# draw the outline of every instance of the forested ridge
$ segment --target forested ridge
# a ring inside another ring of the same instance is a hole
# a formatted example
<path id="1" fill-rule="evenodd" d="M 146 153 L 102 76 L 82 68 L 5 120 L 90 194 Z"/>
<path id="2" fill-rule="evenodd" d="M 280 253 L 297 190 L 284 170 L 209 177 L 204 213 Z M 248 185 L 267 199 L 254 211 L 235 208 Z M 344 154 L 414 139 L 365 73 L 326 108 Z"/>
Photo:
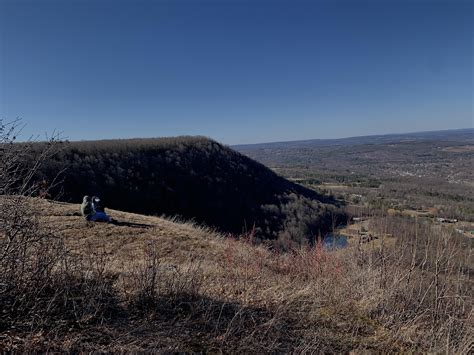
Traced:
<path id="1" fill-rule="evenodd" d="M 313 241 L 314 236 L 328 232 L 334 224 L 342 221 L 345 217 L 334 200 L 282 178 L 263 165 L 225 146 L 205 137 L 177 137 L 173 138 L 62 142 L 57 154 L 42 165 L 37 178 L 49 186 L 58 174 L 59 183 L 49 192 L 51 196 L 67 202 L 79 202 L 85 194 L 101 196 L 108 207 L 126 211 L 154 215 L 179 216 L 215 227 L 221 231 L 238 234 L 254 229 L 256 238 L 276 240 L 284 247 Z"/>

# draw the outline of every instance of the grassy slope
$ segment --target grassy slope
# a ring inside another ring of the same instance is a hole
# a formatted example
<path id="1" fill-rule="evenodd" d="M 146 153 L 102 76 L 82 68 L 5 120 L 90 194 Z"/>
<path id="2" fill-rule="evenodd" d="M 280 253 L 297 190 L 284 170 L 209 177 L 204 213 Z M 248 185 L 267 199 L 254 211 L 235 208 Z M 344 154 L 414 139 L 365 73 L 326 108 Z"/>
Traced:
<path id="1" fill-rule="evenodd" d="M 120 310 L 113 316 L 100 323 L 86 324 L 65 330 L 41 330 L 22 332 L 10 330 L 0 335 L 0 349 L 71 350 L 88 350 L 131 351 L 138 350 L 267 352 L 272 351 L 309 351 L 348 352 L 352 350 L 398 351 L 403 350 L 429 350 L 427 334 L 420 323 L 408 320 L 397 322 L 396 306 L 385 303 L 395 288 L 389 285 L 385 290 L 380 288 L 380 269 L 362 264 L 355 249 L 327 252 L 317 249 L 277 255 L 260 246 L 255 246 L 247 240 L 235 241 L 189 223 L 178 223 L 160 218 L 108 210 L 112 217 L 120 221 L 140 225 L 124 226 L 86 222 L 78 215 L 79 205 L 36 200 L 35 204 L 41 207 L 41 220 L 63 236 L 72 250 L 87 259 L 92 256 L 96 260 L 101 257 L 107 270 L 116 275 L 115 286 L 120 296 Z M 157 303 L 150 305 L 141 314 L 130 308 L 128 300 L 141 286 L 136 278 L 151 253 L 159 257 Z M 381 304 L 389 314 L 378 316 Z"/>
<path id="2" fill-rule="evenodd" d="M 114 219 L 127 225 L 117 225 L 102 223 L 89 223 L 79 216 L 80 205 L 57 202 L 38 200 L 42 205 L 42 209 L 44 214 L 43 219 L 48 225 L 65 237 L 68 244 L 75 250 L 80 252 L 90 248 L 103 251 L 107 253 L 114 265 L 118 263 L 130 261 L 143 252 L 146 245 L 151 242 L 155 242 L 159 245 L 160 256 L 168 261 L 183 262 L 192 254 L 199 254 L 209 260 L 214 259 L 219 246 L 218 241 L 213 233 L 203 228 L 195 227 L 191 224 L 179 223 L 157 217 L 147 216 L 107 209 L 107 213 Z"/>
<path id="3" fill-rule="evenodd" d="M 251 351 L 261 351 L 305 349 L 348 350 L 359 348 L 386 347 L 379 339 L 384 332 L 374 322 L 348 313 L 334 318 L 333 310 L 314 296 L 315 286 L 294 279 L 292 275 L 294 263 L 289 260 L 274 258 L 263 248 L 252 246 L 248 243 L 225 239 L 212 231 L 184 223 L 178 223 L 160 218 L 109 210 L 110 215 L 119 221 L 146 225 L 142 226 L 117 226 L 109 224 L 89 223 L 77 215 L 80 205 L 37 200 L 41 206 L 42 214 L 41 219 L 65 238 L 66 243 L 76 252 L 86 257 L 95 254 L 105 256 L 108 270 L 120 274 L 117 286 L 123 288 L 123 293 L 132 292 L 127 283 L 134 270 L 145 258 L 150 245 L 155 245 L 163 271 L 177 266 L 181 270 L 193 272 L 199 271 L 202 282 L 198 298 L 194 297 L 190 300 L 191 309 L 174 313 L 175 309 L 169 309 L 170 315 L 147 316 L 141 319 L 131 314 L 121 315 L 118 320 L 71 331 L 66 334 L 58 334 L 41 331 L 21 334 L 16 339 L 14 331 L 0 336 L 0 344 L 15 348 L 71 350 L 75 349 L 140 350 L 216 350 L 221 349 Z M 301 317 L 306 318 L 303 325 Z"/>

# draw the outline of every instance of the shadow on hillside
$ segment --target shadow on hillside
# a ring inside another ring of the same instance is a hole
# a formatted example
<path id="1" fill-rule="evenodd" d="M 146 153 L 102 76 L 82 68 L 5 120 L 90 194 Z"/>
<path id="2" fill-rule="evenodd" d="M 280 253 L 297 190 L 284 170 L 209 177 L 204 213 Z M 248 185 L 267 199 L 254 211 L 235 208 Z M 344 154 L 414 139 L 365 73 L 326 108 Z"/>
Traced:
<path id="1" fill-rule="evenodd" d="M 135 305 L 135 310 L 139 318 L 146 319 L 146 327 L 140 332 L 133 333 L 144 340 L 148 337 L 156 336 L 152 330 L 157 329 L 167 330 L 162 335 L 164 339 L 173 339 L 166 347 L 176 350 L 211 351 L 221 350 L 224 345 L 228 349 L 237 349 L 257 352 L 272 351 L 290 351 L 294 346 L 294 338 L 291 334 L 291 328 L 287 321 L 266 309 L 257 307 L 246 306 L 236 302 L 226 302 L 199 294 L 193 295 L 185 292 L 169 295 L 162 295 L 152 300 L 143 300 L 144 302 Z"/>
<path id="2" fill-rule="evenodd" d="M 149 224 L 136 223 L 132 222 L 123 221 L 119 221 L 115 219 L 111 219 L 110 224 L 117 226 L 122 226 L 136 228 L 146 228 L 144 229 L 155 227 L 155 225 Z M 69 216 L 76 216 L 83 217 L 81 213 L 77 212 L 72 212 L 74 213 L 67 213 L 64 215 Z M 105 223 L 103 222 L 97 221 L 95 222 L 88 222 L 91 223 Z M 62 216 L 62 214 L 58 214 L 57 216 Z"/>
<path id="3" fill-rule="evenodd" d="M 94 323 L 88 324 L 87 330 L 71 327 L 68 318 L 64 320 L 65 328 L 56 328 L 55 332 L 43 332 L 40 341 L 27 343 L 26 331 L 20 330 L 21 337 L 5 337 L 16 349 L 42 351 L 53 350 L 59 352 L 64 350 L 64 344 L 73 338 L 72 346 L 66 349 L 75 352 L 94 349 L 122 350 L 159 351 L 166 350 L 192 352 L 218 352 L 222 349 L 237 351 L 262 353 L 271 351 L 290 352 L 295 346 L 295 337 L 291 330 L 291 324 L 267 310 L 261 308 L 245 306 L 235 302 L 226 302 L 205 296 L 179 293 L 171 295 L 161 295 L 152 302 L 139 305 L 130 305 L 124 308 L 117 307 L 111 312 L 106 313 L 100 325 Z"/>
<path id="4" fill-rule="evenodd" d="M 131 222 L 124 221 L 120 221 L 113 219 L 109 222 L 109 223 L 116 226 L 123 226 L 135 228 L 145 228 L 145 229 L 154 227 L 154 225 L 148 224 L 135 223 Z"/>

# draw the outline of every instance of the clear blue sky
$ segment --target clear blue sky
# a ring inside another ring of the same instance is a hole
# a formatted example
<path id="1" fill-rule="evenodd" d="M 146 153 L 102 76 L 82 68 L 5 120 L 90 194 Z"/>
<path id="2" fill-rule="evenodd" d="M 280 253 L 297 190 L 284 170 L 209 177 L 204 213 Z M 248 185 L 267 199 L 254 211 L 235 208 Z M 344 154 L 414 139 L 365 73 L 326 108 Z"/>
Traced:
<path id="1" fill-rule="evenodd" d="M 45 0 L 0 0 L 0 117 L 7 119 L 22 117 L 28 124 L 26 133 L 43 133 L 58 129 L 71 140 L 125 137 L 152 137 L 176 135 L 205 135 L 229 144 L 320 138 L 330 138 L 372 134 L 473 127 L 473 6 L 471 1 L 457 0 L 434 1 L 426 0 L 338 0 L 318 1 L 222 0 L 218 1 L 180 0 L 131 1 Z"/>

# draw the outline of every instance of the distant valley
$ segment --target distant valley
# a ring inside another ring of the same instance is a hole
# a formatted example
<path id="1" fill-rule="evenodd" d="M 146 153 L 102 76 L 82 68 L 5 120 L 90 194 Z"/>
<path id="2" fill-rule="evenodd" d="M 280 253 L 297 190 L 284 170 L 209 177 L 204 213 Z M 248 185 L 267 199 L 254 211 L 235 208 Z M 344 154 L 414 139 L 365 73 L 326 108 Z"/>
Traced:
<path id="1" fill-rule="evenodd" d="M 346 139 L 313 140 L 234 146 L 235 149 L 264 164 L 283 176 L 318 191 L 332 193 L 348 201 L 363 199 L 363 205 L 376 207 L 395 208 L 400 210 L 436 208 L 441 216 L 446 217 L 474 220 L 474 181 L 472 172 L 474 171 L 474 129 L 455 130 L 344 138 Z"/>

